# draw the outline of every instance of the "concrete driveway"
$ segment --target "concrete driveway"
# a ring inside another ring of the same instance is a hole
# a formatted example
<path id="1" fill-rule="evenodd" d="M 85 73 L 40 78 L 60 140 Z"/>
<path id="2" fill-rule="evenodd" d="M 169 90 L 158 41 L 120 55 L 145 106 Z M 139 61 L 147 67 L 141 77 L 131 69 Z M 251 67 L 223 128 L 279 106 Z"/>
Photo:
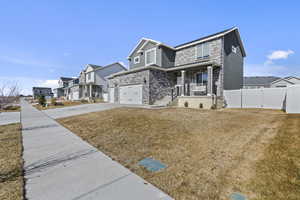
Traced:
<path id="1" fill-rule="evenodd" d="M 97 103 L 93 104 L 86 104 L 73 106 L 61 108 L 51 109 L 41 111 L 53 119 L 63 118 L 72 116 L 77 115 L 84 114 L 92 112 L 95 112 L 107 110 L 116 108 L 125 107 L 143 108 L 150 109 L 155 108 L 158 106 L 142 105 L 134 105 L 122 104 L 102 103 Z"/>
<path id="2" fill-rule="evenodd" d="M 19 123 L 20 121 L 20 112 L 0 112 L 0 125 L 4 125 L 14 123 Z"/>
<path id="3" fill-rule="evenodd" d="M 87 104 L 72 106 L 68 107 L 51 109 L 41 111 L 43 112 L 50 117 L 54 119 L 62 118 L 76 115 L 85 114 L 87 113 L 101 111 L 116 108 L 124 106 L 119 104 L 101 103 L 96 103 L 94 104 Z"/>
<path id="4" fill-rule="evenodd" d="M 23 145 L 24 149 L 23 154 L 24 163 L 26 199 L 31 200 L 50 200 L 57 199 L 72 200 L 87 199 L 91 200 L 95 199 L 106 200 L 171 200 L 172 198 L 115 161 L 87 143 L 44 113 L 36 109 L 23 100 L 21 104 L 22 108 L 21 115 Z M 98 111 L 118 107 L 121 105 L 102 104 L 93 104 L 89 105 L 76 106 L 77 109 L 64 108 L 59 110 L 47 110 L 53 117 L 62 117 L 94 111 Z"/>

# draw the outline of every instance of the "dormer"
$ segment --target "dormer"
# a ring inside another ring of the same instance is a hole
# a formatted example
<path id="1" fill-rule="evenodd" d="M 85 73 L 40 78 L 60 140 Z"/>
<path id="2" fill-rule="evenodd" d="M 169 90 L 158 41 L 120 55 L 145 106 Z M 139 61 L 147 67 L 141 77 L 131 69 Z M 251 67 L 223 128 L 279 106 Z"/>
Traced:
<path id="1" fill-rule="evenodd" d="M 174 61 L 175 51 L 174 53 L 174 48 L 162 43 L 161 42 L 146 38 L 142 38 L 136 46 L 130 53 L 128 57 L 129 63 L 129 68 L 131 69 L 139 67 L 144 67 L 154 65 L 161 67 L 164 66 L 164 67 L 168 67 L 169 65 L 173 65 L 172 60 Z M 167 59 L 171 62 L 168 64 L 166 64 L 165 61 Z"/>

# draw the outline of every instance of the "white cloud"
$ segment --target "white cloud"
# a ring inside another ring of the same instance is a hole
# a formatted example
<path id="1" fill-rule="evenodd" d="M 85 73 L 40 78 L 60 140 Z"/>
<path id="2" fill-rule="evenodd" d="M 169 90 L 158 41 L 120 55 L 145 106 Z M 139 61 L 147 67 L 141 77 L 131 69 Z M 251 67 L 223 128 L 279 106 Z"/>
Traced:
<path id="1" fill-rule="evenodd" d="M 290 50 L 285 51 L 283 50 L 278 50 L 274 51 L 269 55 L 266 57 L 270 60 L 286 59 L 290 56 L 289 55 L 295 54 L 294 53 L 294 51 Z"/>
<path id="2" fill-rule="evenodd" d="M 41 83 L 37 86 L 45 87 L 56 88 L 58 87 L 58 80 L 43 80 L 38 82 L 40 82 Z"/>

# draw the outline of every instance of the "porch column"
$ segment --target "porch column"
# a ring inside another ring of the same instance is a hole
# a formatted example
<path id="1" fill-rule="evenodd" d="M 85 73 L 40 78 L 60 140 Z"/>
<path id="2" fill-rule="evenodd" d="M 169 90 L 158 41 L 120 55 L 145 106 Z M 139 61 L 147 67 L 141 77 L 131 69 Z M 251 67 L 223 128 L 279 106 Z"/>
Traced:
<path id="1" fill-rule="evenodd" d="M 208 82 L 207 85 L 207 93 L 209 96 L 213 94 L 213 70 L 212 66 L 208 66 L 207 68 L 207 72 L 208 76 L 207 81 Z"/>
<path id="2" fill-rule="evenodd" d="M 92 97 L 92 85 L 90 85 L 90 97 Z"/>
<path id="3" fill-rule="evenodd" d="M 181 71 L 181 75 L 182 87 L 181 96 L 184 96 L 185 94 L 185 70 L 183 70 Z"/>

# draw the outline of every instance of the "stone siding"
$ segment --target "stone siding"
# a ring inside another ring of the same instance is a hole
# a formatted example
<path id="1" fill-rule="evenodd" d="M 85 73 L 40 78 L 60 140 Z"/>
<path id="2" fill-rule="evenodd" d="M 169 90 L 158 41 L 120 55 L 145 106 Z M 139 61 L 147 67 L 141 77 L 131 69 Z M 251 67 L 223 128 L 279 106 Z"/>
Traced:
<path id="1" fill-rule="evenodd" d="M 175 62 L 175 66 L 183 65 L 188 64 L 199 62 L 206 60 L 210 61 L 214 61 L 218 64 L 220 64 L 222 63 L 221 59 L 222 45 L 222 39 L 217 39 L 215 40 L 209 41 L 210 45 L 210 57 L 207 59 L 196 59 L 196 45 L 189 47 L 176 51 Z"/>
<path id="2" fill-rule="evenodd" d="M 166 96 L 170 96 L 171 95 L 171 91 L 172 83 L 170 82 L 170 78 L 168 74 L 166 72 L 158 70 L 152 70 L 151 69 L 149 78 L 150 88 L 150 97 L 149 102 L 150 104 L 154 104 L 156 100 L 160 100 Z"/>
<path id="3" fill-rule="evenodd" d="M 114 87 L 115 89 L 115 102 L 119 102 L 119 88 L 120 86 L 135 85 L 140 84 L 138 85 L 143 85 L 143 95 L 142 93 L 143 99 L 143 104 L 149 104 L 149 70 L 143 70 L 145 71 L 141 71 L 133 73 L 123 75 L 114 77 L 114 78 L 108 80 L 109 87 Z"/>

